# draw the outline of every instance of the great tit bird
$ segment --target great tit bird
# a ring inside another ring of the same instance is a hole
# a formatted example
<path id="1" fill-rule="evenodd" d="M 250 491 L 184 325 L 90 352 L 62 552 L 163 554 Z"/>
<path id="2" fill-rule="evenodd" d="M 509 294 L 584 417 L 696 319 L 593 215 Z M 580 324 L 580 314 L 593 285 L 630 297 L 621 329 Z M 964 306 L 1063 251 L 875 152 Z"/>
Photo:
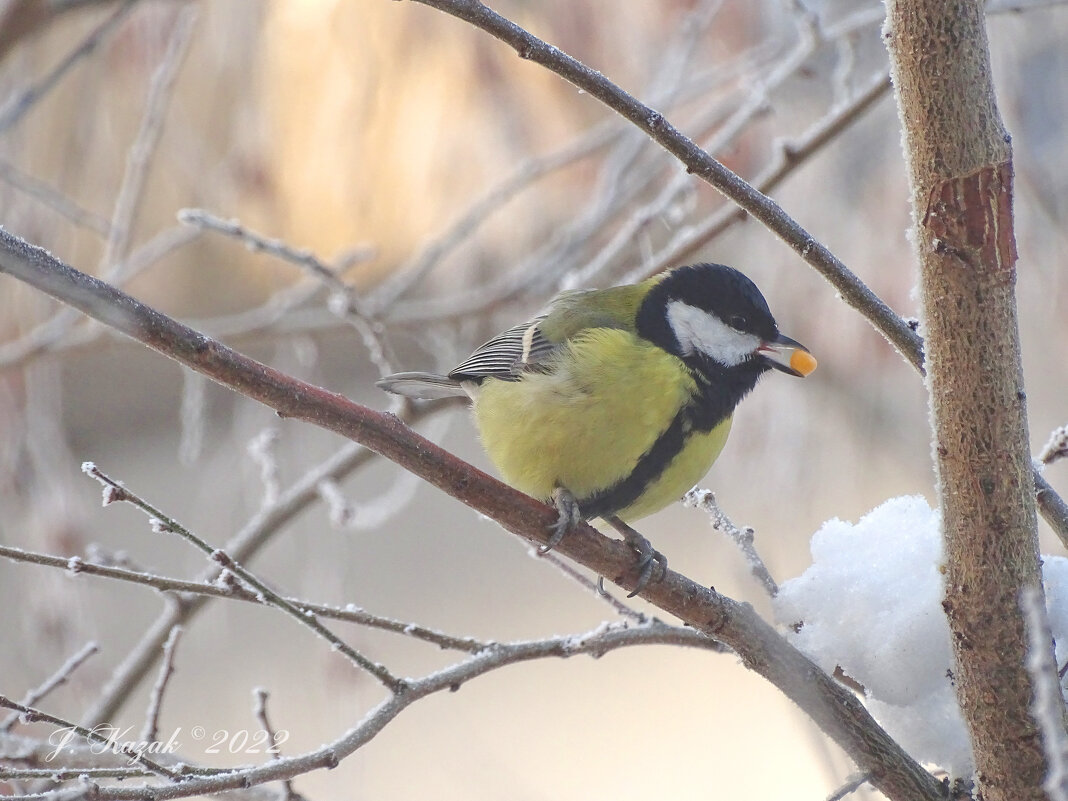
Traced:
<path id="1" fill-rule="evenodd" d="M 723 265 L 706 263 L 676 268 L 637 284 L 563 293 L 553 300 L 545 314 L 505 331 L 487 342 L 446 375 L 405 371 L 376 382 L 385 391 L 421 399 L 468 395 L 472 399 L 474 418 L 485 449 L 506 483 L 538 499 L 554 503 L 561 516 L 546 549 L 551 548 L 579 521 L 600 517 L 617 529 L 640 555 L 638 592 L 649 579 L 655 562 L 666 570 L 666 560 L 627 524 L 659 510 L 680 497 L 703 478 L 725 445 L 734 409 L 770 367 L 800 378 L 814 371 L 817 361 L 801 344 L 781 334 L 760 290 L 741 272 Z"/>

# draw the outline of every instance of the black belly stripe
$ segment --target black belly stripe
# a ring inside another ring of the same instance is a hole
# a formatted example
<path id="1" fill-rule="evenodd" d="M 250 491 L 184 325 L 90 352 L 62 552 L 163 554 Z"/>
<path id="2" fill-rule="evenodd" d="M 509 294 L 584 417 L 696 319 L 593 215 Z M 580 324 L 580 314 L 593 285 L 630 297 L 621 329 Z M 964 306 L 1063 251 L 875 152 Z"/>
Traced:
<path id="1" fill-rule="evenodd" d="M 703 360 L 689 367 L 697 385 L 697 393 L 677 414 L 670 424 L 659 436 L 650 449 L 640 456 L 630 474 L 614 485 L 577 500 L 579 509 L 584 519 L 609 516 L 632 505 L 662 474 L 683 449 L 692 433 L 707 433 L 729 417 L 742 398 L 752 389 L 765 366 L 751 362 L 728 371 L 720 367 L 713 367 Z"/>
<path id="2" fill-rule="evenodd" d="M 649 450 L 640 457 L 629 475 L 614 485 L 584 498 L 577 499 L 580 512 L 584 519 L 609 516 L 629 506 L 637 500 L 647 488 L 658 478 L 684 447 L 689 436 L 694 431 L 690 407 L 684 407 L 657 439 Z"/>

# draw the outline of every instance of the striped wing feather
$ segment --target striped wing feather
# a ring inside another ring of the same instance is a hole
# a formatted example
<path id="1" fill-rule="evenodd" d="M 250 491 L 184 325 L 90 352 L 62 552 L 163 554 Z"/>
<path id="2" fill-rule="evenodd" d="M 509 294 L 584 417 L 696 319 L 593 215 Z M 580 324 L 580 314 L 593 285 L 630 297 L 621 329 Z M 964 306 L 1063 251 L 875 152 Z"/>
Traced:
<path id="1" fill-rule="evenodd" d="M 628 285 L 599 290 L 583 290 L 564 293 L 555 299 L 547 313 L 503 332 L 476 349 L 469 358 L 450 372 L 449 377 L 456 381 L 477 380 L 490 377 L 506 380 L 518 380 L 525 373 L 551 370 L 551 357 L 570 340 L 589 329 L 603 328 L 633 330 L 638 306 L 648 287 L 660 278 L 656 277 L 638 285 Z"/>
<path id="2" fill-rule="evenodd" d="M 492 338 L 474 351 L 468 358 L 449 373 L 450 378 L 459 381 L 492 377 L 504 380 L 517 380 L 525 372 L 538 367 L 559 345 L 550 342 L 539 328 L 546 316 L 540 316 L 531 321 L 513 327 Z"/>

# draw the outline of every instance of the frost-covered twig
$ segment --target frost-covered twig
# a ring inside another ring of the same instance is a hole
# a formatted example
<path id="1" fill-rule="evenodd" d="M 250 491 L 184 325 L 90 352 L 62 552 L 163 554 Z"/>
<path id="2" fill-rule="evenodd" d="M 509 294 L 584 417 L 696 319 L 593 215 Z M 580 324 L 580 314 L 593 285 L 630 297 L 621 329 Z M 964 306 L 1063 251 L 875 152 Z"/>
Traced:
<path id="1" fill-rule="evenodd" d="M 643 623 L 648 619 L 646 615 L 634 609 L 604 590 L 601 582 L 593 580 L 575 568 L 570 562 L 561 558 L 551 551 L 543 552 L 539 549 L 534 549 L 533 553 L 539 560 L 543 560 L 553 565 L 566 576 L 610 605 L 618 615 Z"/>
<path id="2" fill-rule="evenodd" d="M 163 648 L 163 655 L 157 679 L 151 690 L 145 724 L 140 738 L 142 742 L 153 742 L 157 740 L 159 717 L 161 712 L 163 699 L 167 686 L 174 671 L 174 659 L 177 643 L 183 631 L 181 626 L 176 625 L 172 628 Z"/>
<path id="3" fill-rule="evenodd" d="M 167 778 L 177 782 L 181 777 L 177 772 L 158 763 L 127 743 L 113 742 L 95 730 L 86 728 L 59 717 L 51 715 L 31 706 L 18 703 L 0 694 L 0 706 L 17 711 L 24 722 L 46 722 L 65 730 L 71 731 L 91 742 L 105 745 L 123 754 L 153 773 Z"/>
<path id="4" fill-rule="evenodd" d="M 701 509 L 710 515 L 712 527 L 726 534 L 737 546 L 742 551 L 751 572 L 762 584 L 770 597 L 774 598 L 778 593 L 778 586 L 755 547 L 753 529 L 748 527 L 739 529 L 717 504 L 714 494 L 710 490 L 694 488 L 684 496 L 683 501 L 685 505 Z"/>
<path id="5" fill-rule="evenodd" d="M 12 95 L 0 111 L 0 133 L 4 132 L 19 121 L 33 106 L 52 90 L 67 73 L 78 63 L 92 53 L 114 32 L 133 9 L 139 0 L 125 0 L 93 30 L 51 71 L 36 83 Z"/>
<path id="6" fill-rule="evenodd" d="M 11 781 L 44 780 L 55 782 L 64 782 L 78 779 L 83 776 L 89 779 L 111 778 L 126 779 L 139 778 L 152 774 L 143 768 L 129 767 L 86 767 L 82 766 L 67 768 L 36 768 L 14 767 L 0 765 L 0 781 Z M 5 796 L 6 801 L 10 801 L 10 796 Z"/>
<path id="7" fill-rule="evenodd" d="M 67 660 L 43 683 L 29 692 L 23 699 L 21 703 L 28 707 L 33 706 L 56 688 L 66 683 L 72 674 L 89 658 L 99 652 L 99 646 L 94 642 L 89 642 Z M 15 712 L 0 724 L 0 734 L 10 731 L 19 720 L 20 714 Z"/>
<path id="8" fill-rule="evenodd" d="M 146 500 L 102 472 L 94 464 L 86 462 L 82 471 L 104 485 L 104 503 L 119 502 L 128 502 L 149 516 L 153 531 L 175 534 L 192 545 L 221 566 L 235 575 L 268 603 L 286 613 L 300 624 L 310 629 L 328 642 L 334 650 L 342 654 L 359 667 L 369 673 L 392 692 L 399 692 L 404 688 L 404 682 L 395 676 L 383 665 L 363 655 L 342 640 L 314 617 L 307 614 L 287 599 L 275 592 L 222 549 L 214 548 L 196 534 L 173 518 L 166 515 Z"/>
<path id="9" fill-rule="evenodd" d="M 891 86 L 888 74 L 880 73 L 847 102 L 836 106 L 799 136 L 791 140 L 781 140 L 776 143 L 774 159 L 752 180 L 752 185 L 762 193 L 769 194 L 821 149 L 835 140 L 840 133 L 860 118 L 889 92 Z M 683 261 L 735 224 L 744 220 L 748 216 L 743 208 L 729 205 L 723 207 L 695 226 L 685 230 L 654 258 L 651 263 L 626 276 L 625 281 L 636 281 Z"/>
<path id="10" fill-rule="evenodd" d="M 1068 457 L 1068 424 L 1053 430 L 1048 440 L 1040 452 L 1039 459 L 1042 463 L 1048 465 L 1060 459 Z"/>
<path id="11" fill-rule="evenodd" d="M 838 801 L 855 792 L 871 780 L 871 773 L 857 773 L 849 777 L 846 782 L 827 797 L 825 801 Z"/>
<path id="12" fill-rule="evenodd" d="M 1044 520 L 1048 523 L 1063 545 L 1068 549 L 1068 502 L 1059 494 L 1052 487 L 1038 471 L 1034 469 L 1033 476 L 1035 487 L 1037 504 Z"/>
<path id="13" fill-rule="evenodd" d="M 348 443 L 322 462 L 309 470 L 282 494 L 275 505 L 261 509 L 225 544 L 225 550 L 239 561 L 249 561 L 283 529 L 286 524 L 318 500 L 318 484 L 326 478 L 341 479 L 369 461 L 372 454 L 357 443 Z M 191 621 L 211 598 L 206 595 L 188 596 L 169 604 L 145 632 L 127 656 L 120 663 L 106 686 L 84 717 L 84 721 L 91 725 L 110 720 L 136 686 L 141 682 L 161 655 L 161 648 L 173 626 Z M 213 582 L 219 572 L 214 568 L 203 578 L 208 582 Z M 409 413 L 414 416 L 431 413 L 425 408 Z"/>
<path id="14" fill-rule="evenodd" d="M 241 242 L 249 251 L 255 253 L 262 252 L 303 269 L 335 291 L 344 291 L 351 289 L 338 278 L 338 274 L 358 264 L 374 258 L 374 248 L 362 247 L 351 250 L 335 265 L 330 265 L 319 258 L 309 249 L 297 248 L 278 238 L 273 238 L 252 230 L 235 219 L 225 219 L 202 208 L 185 208 L 178 211 L 178 219 L 182 224 L 218 233 Z"/>
<path id="15" fill-rule="evenodd" d="M 253 690 L 254 698 L 254 714 L 267 738 L 267 744 L 266 749 L 272 759 L 279 760 L 282 756 L 277 740 L 278 735 L 271 723 L 267 711 L 267 701 L 270 693 L 264 688 L 260 687 Z M 301 797 L 293 790 L 292 779 L 287 778 L 282 781 L 284 796 L 284 801 L 293 801 Z"/>
<path id="16" fill-rule="evenodd" d="M 170 104 L 177 75 L 186 54 L 197 15 L 197 6 L 186 5 L 179 8 L 175 15 L 165 51 L 151 77 L 145 109 L 136 137 L 127 152 L 126 168 L 115 202 L 111 222 L 102 260 L 105 275 L 123 261 L 126 256 L 134 223 L 139 212 L 147 176 L 162 133 L 166 110 Z"/>
<path id="17" fill-rule="evenodd" d="M 1062 689 L 1053 655 L 1053 641 L 1041 593 L 1036 587 L 1024 587 L 1020 595 L 1020 603 L 1027 629 L 1028 645 L 1027 669 L 1034 688 L 1032 713 L 1041 733 L 1047 771 L 1043 784 L 1050 801 L 1068 801 L 1068 740 L 1063 717 Z"/>
<path id="18" fill-rule="evenodd" d="M 677 158 L 691 172 L 731 199 L 778 236 L 831 283 L 845 301 L 858 310 L 914 365 L 922 366 L 922 343 L 917 334 L 832 253 L 806 231 L 775 202 L 749 184 L 686 137 L 658 111 L 644 104 L 599 73 L 557 48 L 540 39 L 476 0 L 414 0 L 461 19 L 485 31 L 515 49 L 520 57 L 544 66 L 622 115 Z"/>
<path id="19" fill-rule="evenodd" d="M 329 265 L 307 249 L 297 249 L 280 239 L 270 238 L 251 230 L 236 220 L 225 220 L 203 209 L 188 208 L 180 211 L 178 217 L 181 222 L 206 230 L 211 230 L 237 239 L 252 251 L 261 251 L 301 268 L 312 275 L 333 293 L 333 298 L 341 300 L 330 303 L 331 310 L 355 328 L 360 335 L 370 359 L 384 376 L 394 371 L 389 350 L 381 336 L 381 325 L 371 313 L 361 295 L 338 276 L 353 265 L 373 258 L 374 250 L 366 247 L 352 250 L 342 258 L 337 266 Z"/>
<path id="20" fill-rule="evenodd" d="M 4 181 L 24 194 L 34 198 L 44 205 L 77 226 L 85 228 L 103 236 L 107 236 L 110 228 L 109 220 L 81 206 L 71 198 L 38 178 L 22 171 L 9 162 L 0 161 L 0 180 Z"/>
<path id="21" fill-rule="evenodd" d="M 232 350 L 146 306 L 122 292 L 76 270 L 0 229 L 0 269 L 65 301 L 189 367 L 199 371 L 286 416 L 310 422 L 354 440 L 410 470 L 474 510 L 491 517 L 509 531 L 533 543 L 546 545 L 557 511 L 492 478 L 409 429 L 398 420 L 288 376 Z M 877 788 L 900 797 L 937 799 L 940 785 L 884 732 L 855 698 L 790 645 L 747 606 L 715 593 L 669 568 L 661 581 L 650 583 L 642 592 L 644 598 L 732 648 L 752 667 L 802 707 L 863 768 L 872 770 Z M 587 525 L 578 525 L 557 548 L 598 575 L 618 576 L 617 585 L 633 590 L 638 579 L 633 552 L 622 542 L 603 536 Z"/>
<path id="22" fill-rule="evenodd" d="M 263 506 L 273 506 L 277 501 L 280 490 L 280 471 L 276 453 L 279 437 L 278 429 L 274 427 L 269 427 L 264 429 L 249 441 L 246 447 L 246 452 L 255 465 L 259 468 L 260 480 L 263 486 Z"/>
<path id="23" fill-rule="evenodd" d="M 0 545 L 0 558 L 64 570 L 73 575 L 97 576 L 146 586 L 162 592 L 265 604 L 264 598 L 238 584 L 222 584 L 218 581 L 204 582 L 172 578 L 116 566 L 99 564 L 76 557 L 61 557 Z M 474 653 L 488 647 L 489 643 L 474 638 L 453 636 L 412 622 L 376 615 L 352 604 L 340 606 L 319 603 L 288 596 L 287 601 L 305 613 L 324 618 L 366 626 L 418 639 L 443 649 Z M 180 608 L 187 608 L 188 604 L 180 604 Z"/>
<path id="24" fill-rule="evenodd" d="M 404 710 L 419 700 L 440 692 L 452 691 L 463 684 L 487 673 L 511 665 L 546 658 L 567 658 L 582 655 L 597 657 L 618 649 L 641 645 L 666 644 L 703 649 L 715 648 L 716 644 L 707 636 L 687 627 L 668 625 L 655 619 L 640 625 L 620 624 L 600 626 L 584 634 L 552 637 L 540 640 L 493 644 L 455 664 L 410 682 L 403 693 L 392 694 L 366 715 L 357 725 L 335 740 L 313 751 L 293 757 L 279 757 L 261 765 L 222 770 L 187 766 L 180 774 L 172 772 L 180 781 L 174 783 L 132 786 L 129 781 L 119 786 L 93 786 L 91 797 L 98 801 L 141 800 L 148 796 L 159 800 L 212 794 L 235 788 L 247 788 L 270 782 L 290 779 L 316 769 L 334 767 L 343 759 L 370 741 Z"/>
<path id="25" fill-rule="evenodd" d="M 1068 548 L 1068 502 L 1053 489 L 1039 470 L 1035 468 L 1034 475 L 1037 505 L 1042 515 L 1066 548 Z M 1042 449 L 1038 458 L 1043 466 L 1051 464 L 1060 459 L 1068 456 L 1068 425 L 1055 429 Z"/>

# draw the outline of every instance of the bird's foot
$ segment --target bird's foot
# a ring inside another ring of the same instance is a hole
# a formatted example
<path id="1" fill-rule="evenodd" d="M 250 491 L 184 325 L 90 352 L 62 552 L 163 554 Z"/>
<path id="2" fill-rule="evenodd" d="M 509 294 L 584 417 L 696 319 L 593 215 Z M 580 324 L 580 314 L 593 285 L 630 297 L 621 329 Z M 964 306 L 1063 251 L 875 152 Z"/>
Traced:
<path id="1" fill-rule="evenodd" d="M 565 535 L 582 521 L 581 513 L 576 499 L 570 491 L 563 487 L 558 487 L 553 491 L 551 499 L 558 512 L 558 520 L 550 528 L 553 532 L 547 544 L 539 548 L 539 553 L 544 554 L 556 547 L 563 539 Z"/>
<path id="2" fill-rule="evenodd" d="M 653 548 L 649 540 L 617 517 L 611 516 L 604 519 L 623 536 L 626 543 L 637 552 L 638 556 L 637 568 L 639 572 L 639 578 L 634 589 L 627 597 L 634 597 L 644 589 L 652 579 L 655 570 L 659 566 L 659 574 L 655 581 L 662 581 L 667 574 L 667 560 L 665 556 Z"/>

